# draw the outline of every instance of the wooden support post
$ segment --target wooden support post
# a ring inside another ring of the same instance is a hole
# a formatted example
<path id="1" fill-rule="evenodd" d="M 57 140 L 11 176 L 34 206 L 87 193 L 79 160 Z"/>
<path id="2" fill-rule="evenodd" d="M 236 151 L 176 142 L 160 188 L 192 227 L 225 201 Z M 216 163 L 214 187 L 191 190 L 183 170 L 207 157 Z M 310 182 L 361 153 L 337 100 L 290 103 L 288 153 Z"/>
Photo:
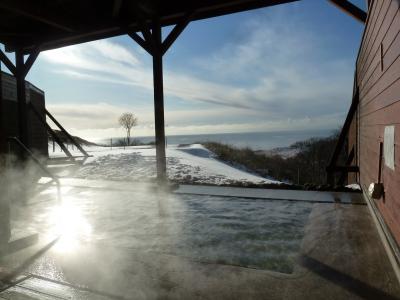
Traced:
<path id="1" fill-rule="evenodd" d="M 335 167 L 341 151 L 344 145 L 350 126 L 358 107 L 359 101 L 359 92 L 357 88 L 353 97 L 351 105 L 340 134 L 329 165 L 327 168 L 327 183 L 330 185 L 334 185 L 334 179 Z"/>
<path id="2" fill-rule="evenodd" d="M 152 55 L 152 46 L 147 43 L 146 42 L 146 41 L 141 38 L 136 32 L 128 33 L 128 35 L 136 42 L 145 50 L 151 55 Z"/>
<path id="3" fill-rule="evenodd" d="M 156 149 L 157 171 L 157 177 L 160 181 L 166 179 L 166 162 L 165 139 L 164 109 L 163 79 L 163 64 L 162 41 L 161 26 L 158 20 L 155 20 L 153 23 L 152 34 L 154 39 L 153 58 L 153 74 L 154 96 L 155 129 Z"/>
<path id="4" fill-rule="evenodd" d="M 194 14 L 193 10 L 192 12 L 187 13 L 182 20 L 182 21 L 175 26 L 163 42 L 162 45 L 162 53 L 165 54 L 171 46 L 183 31 L 190 22 Z"/>
<path id="5" fill-rule="evenodd" d="M 354 159 L 355 153 L 354 146 L 353 146 L 348 156 L 346 161 L 345 166 L 350 166 L 352 162 Z M 345 182 L 347 178 L 349 172 L 343 171 L 338 181 L 338 185 L 340 186 L 344 185 Z"/>
<path id="6" fill-rule="evenodd" d="M 143 38 L 135 32 L 128 32 L 126 33 L 153 57 L 153 76 L 154 98 L 155 129 L 156 147 L 157 180 L 164 181 L 167 179 L 166 164 L 166 143 L 165 132 L 164 109 L 163 76 L 163 56 L 189 23 L 195 12 L 190 12 L 177 24 L 163 42 L 162 36 L 162 27 L 158 18 L 154 19 L 152 23 L 152 31 L 150 31 L 143 19 L 139 18 Z"/>
<path id="7" fill-rule="evenodd" d="M 25 63 L 24 64 L 23 76 L 25 80 L 25 78 L 29 72 L 30 70 L 37 58 L 40 53 L 40 52 L 39 48 L 35 48 L 29 55 Z"/>
<path id="8" fill-rule="evenodd" d="M 8 58 L 4 53 L 4 52 L 0 50 L 0 59 L 7 67 L 16 79 L 17 97 L 18 117 L 19 139 L 25 146 L 29 147 L 28 122 L 28 118 L 26 98 L 26 91 L 25 78 L 34 63 L 40 52 L 39 48 L 35 48 L 29 56 L 26 62 L 24 62 L 24 55 L 22 50 L 15 50 L 15 66 Z"/>
<path id="9" fill-rule="evenodd" d="M 26 92 L 25 83 L 24 56 L 22 51 L 18 50 L 15 53 L 16 71 L 16 75 L 15 73 L 17 87 L 18 115 L 19 139 L 25 146 L 29 147 L 28 132 L 28 124 L 27 119 L 28 115 L 27 113 Z"/>
<path id="10" fill-rule="evenodd" d="M 0 248 L 5 246 L 9 240 L 11 236 L 10 211 L 10 207 L 8 202 L 5 198 L 0 201 Z M 0 176 L 4 176 L 5 169 L 6 165 L 6 160 L 5 155 L 7 151 L 7 143 L 4 122 L 4 116 L 3 118 L 4 113 L 3 108 L 2 85 L 1 60 L 0 62 Z M 7 198 L 3 194 L 2 197 Z"/>
<path id="11" fill-rule="evenodd" d="M 11 73 L 15 76 L 16 71 L 15 68 L 14 64 L 12 63 L 4 53 L 1 49 L 0 51 L 0 59 L 3 64 L 8 68 Z"/>
<path id="12" fill-rule="evenodd" d="M 367 19 L 367 13 L 354 4 L 347 0 L 331 0 L 329 1 L 346 13 L 353 17 L 359 21 L 365 24 Z"/>
<path id="13" fill-rule="evenodd" d="M 2 156 L 2 155 L 6 153 L 6 137 L 4 119 L 3 114 L 4 116 L 3 99 L 2 94 L 3 96 L 2 89 L 2 71 L 1 60 L 0 62 L 0 156 Z M 0 163 L 1 165 L 3 162 L 3 161 L 2 157 L 0 157 Z M 2 167 L 0 164 L 0 167 L 1 168 Z"/>
<path id="14" fill-rule="evenodd" d="M 2 73 L 1 63 L 3 63 L 9 70 L 14 76 L 16 72 L 15 67 L 13 64 L 4 53 L 1 49 L 0 51 L 0 155 L 6 153 L 10 151 L 10 146 L 7 147 L 8 141 L 7 143 L 7 138 L 5 130 L 4 117 L 3 118 L 4 111 L 3 100 L 2 95 L 3 97 L 2 86 Z"/>

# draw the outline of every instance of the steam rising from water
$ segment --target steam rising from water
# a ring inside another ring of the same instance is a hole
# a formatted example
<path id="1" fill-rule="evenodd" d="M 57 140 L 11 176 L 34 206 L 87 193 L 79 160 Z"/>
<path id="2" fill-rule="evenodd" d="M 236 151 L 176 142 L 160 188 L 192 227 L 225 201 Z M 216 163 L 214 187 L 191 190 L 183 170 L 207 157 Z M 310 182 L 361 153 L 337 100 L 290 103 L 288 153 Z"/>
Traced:
<path id="1" fill-rule="evenodd" d="M 21 186 L 32 186 L 38 172 L 35 166 L 29 166 L 24 169 L 14 169 L 1 178 L 1 200 L 4 204 L 10 200 L 12 209 L 11 222 L 13 233 L 19 235 L 36 232 L 40 237 L 38 248 L 59 236 L 57 243 L 43 256 L 29 266 L 28 271 L 50 278 L 126 295 L 132 290 L 141 291 L 147 296 L 154 292 L 162 280 L 164 286 L 170 280 L 162 274 L 169 274 L 172 270 L 186 268 L 189 261 L 234 265 L 285 272 L 291 272 L 293 265 L 292 260 L 299 247 L 305 222 L 311 209 L 311 204 L 280 201 L 254 200 L 222 197 L 172 194 L 148 184 L 96 182 L 73 180 L 61 186 L 61 200 L 57 196 L 57 187 L 53 185 L 33 195 Z"/>
<path id="2" fill-rule="evenodd" d="M 0 230 L 2 235 L 3 243 L 8 239 L 6 231 L 8 231 L 6 228 L 10 222 L 9 221 L 11 218 L 11 230 L 13 230 L 12 221 L 15 219 L 22 213 L 26 219 L 30 219 L 30 211 L 23 208 L 34 194 L 37 187 L 37 181 L 41 176 L 40 172 L 33 162 L 29 161 L 22 163 L 13 155 L 7 155 L 0 158 L 2 165 L 0 165 L 0 209 L 1 219 Z M 19 236 L 20 232 L 13 232 L 13 235 Z"/>

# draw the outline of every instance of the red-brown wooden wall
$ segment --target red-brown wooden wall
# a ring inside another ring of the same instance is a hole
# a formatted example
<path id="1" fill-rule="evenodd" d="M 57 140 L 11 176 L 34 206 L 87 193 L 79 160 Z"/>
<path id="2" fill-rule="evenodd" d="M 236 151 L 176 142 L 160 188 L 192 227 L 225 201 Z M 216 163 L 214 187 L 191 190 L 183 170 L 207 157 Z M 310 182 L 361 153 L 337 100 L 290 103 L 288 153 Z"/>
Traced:
<path id="1" fill-rule="evenodd" d="M 376 182 L 378 177 L 379 149 L 379 143 L 383 142 L 384 130 L 385 126 L 395 125 L 395 171 L 382 164 L 382 179 L 385 189 L 385 197 L 375 202 L 397 242 L 400 246 L 400 119 L 400 0 L 373 0 L 371 4 L 362 43 L 357 61 L 357 82 L 360 93 L 360 102 L 357 121 L 358 133 L 358 162 L 360 169 L 360 183 L 365 191 L 371 182 Z"/>

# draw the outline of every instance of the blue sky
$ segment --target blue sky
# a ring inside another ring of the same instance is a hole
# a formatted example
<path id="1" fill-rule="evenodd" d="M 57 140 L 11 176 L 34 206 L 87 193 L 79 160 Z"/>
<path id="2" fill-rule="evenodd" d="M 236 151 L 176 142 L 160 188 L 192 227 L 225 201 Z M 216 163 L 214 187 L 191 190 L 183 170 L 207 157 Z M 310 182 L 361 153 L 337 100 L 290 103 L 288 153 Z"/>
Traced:
<path id="1" fill-rule="evenodd" d="M 186 134 L 338 128 L 343 121 L 350 104 L 355 61 L 363 29 L 363 25 L 323 0 L 304 0 L 299 2 L 190 23 L 188 27 L 169 50 L 164 59 L 164 79 L 167 134 Z M 111 136 L 123 136 L 124 132 L 117 122 L 118 116 L 125 111 L 135 112 L 140 122 L 133 135 L 154 135 L 152 76 L 151 57 L 128 37 L 122 36 L 114 38 L 41 53 L 38 59 L 28 76 L 28 80 L 45 91 L 48 109 L 72 132 L 87 138 L 103 138 Z M 352 1 L 365 9 L 364 0 Z"/>

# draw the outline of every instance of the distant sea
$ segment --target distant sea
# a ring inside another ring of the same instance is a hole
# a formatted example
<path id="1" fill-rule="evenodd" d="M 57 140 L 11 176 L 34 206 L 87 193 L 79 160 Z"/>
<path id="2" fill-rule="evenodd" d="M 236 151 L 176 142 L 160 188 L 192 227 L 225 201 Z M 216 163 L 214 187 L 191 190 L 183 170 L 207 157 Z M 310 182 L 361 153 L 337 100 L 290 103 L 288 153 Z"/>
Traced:
<path id="1" fill-rule="evenodd" d="M 267 150 L 279 147 L 286 147 L 298 141 L 302 141 L 314 137 L 327 137 L 333 133 L 333 129 L 331 130 L 318 130 L 296 131 L 257 132 L 239 133 L 208 134 L 190 135 L 170 135 L 166 137 L 168 145 L 185 144 L 190 144 L 200 142 L 217 142 L 229 144 L 238 147 L 249 147 L 254 150 Z M 146 137 L 133 137 L 134 139 L 144 143 L 148 143 L 154 141 L 154 137 L 150 136 Z M 110 144 L 110 138 L 106 139 L 96 140 L 92 141 L 101 144 Z M 115 137 L 114 142 L 122 137 Z"/>

